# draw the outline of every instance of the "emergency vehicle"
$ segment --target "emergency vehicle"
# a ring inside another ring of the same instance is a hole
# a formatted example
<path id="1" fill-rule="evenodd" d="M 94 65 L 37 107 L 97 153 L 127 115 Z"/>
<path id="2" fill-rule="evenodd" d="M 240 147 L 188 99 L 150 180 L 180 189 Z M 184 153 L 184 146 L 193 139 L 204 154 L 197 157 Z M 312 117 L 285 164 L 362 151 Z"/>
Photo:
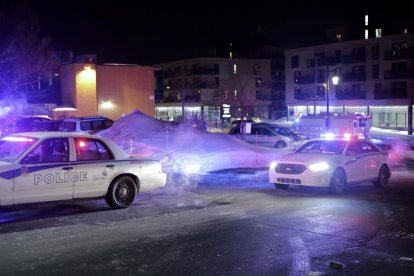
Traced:
<path id="1" fill-rule="evenodd" d="M 371 126 L 371 116 L 367 116 L 362 114 L 355 114 L 357 115 L 337 116 L 329 116 L 329 127 L 327 127 L 327 116 L 305 116 L 299 117 L 295 120 L 294 127 L 296 131 L 304 134 L 311 138 L 317 138 L 332 135 L 340 137 L 346 134 L 357 136 L 361 138 L 369 138 L 369 134 Z"/>
<path id="2" fill-rule="evenodd" d="M 104 198 L 109 206 L 116 209 L 125 208 L 133 203 L 138 192 L 150 191 L 165 186 L 166 182 L 166 175 L 162 170 L 161 161 L 150 158 L 132 158 L 115 143 L 107 138 L 94 135 L 66 132 L 27 132 L 11 135 L 0 139 L 0 206 L 28 203 L 89 198 Z"/>

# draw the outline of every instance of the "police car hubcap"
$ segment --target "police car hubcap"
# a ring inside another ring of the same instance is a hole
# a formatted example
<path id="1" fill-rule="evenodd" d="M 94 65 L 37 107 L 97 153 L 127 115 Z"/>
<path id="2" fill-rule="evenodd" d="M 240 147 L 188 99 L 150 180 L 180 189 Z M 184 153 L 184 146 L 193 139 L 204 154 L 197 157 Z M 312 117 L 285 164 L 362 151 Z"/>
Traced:
<path id="1" fill-rule="evenodd" d="M 125 198 L 128 194 L 128 190 L 127 187 L 123 186 L 125 187 L 121 187 L 119 190 L 119 195 L 121 198 Z"/>

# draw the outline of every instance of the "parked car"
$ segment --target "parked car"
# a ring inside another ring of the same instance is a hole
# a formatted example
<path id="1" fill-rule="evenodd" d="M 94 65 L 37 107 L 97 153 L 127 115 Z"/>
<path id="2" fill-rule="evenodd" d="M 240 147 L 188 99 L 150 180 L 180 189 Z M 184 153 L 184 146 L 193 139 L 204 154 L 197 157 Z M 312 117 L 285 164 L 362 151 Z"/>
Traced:
<path id="1" fill-rule="evenodd" d="M 282 148 L 290 147 L 291 148 L 295 146 L 295 142 L 301 142 L 307 139 L 305 136 L 296 133 L 288 128 L 270 124 L 262 123 L 258 123 L 256 124 L 252 124 L 250 133 L 244 134 L 244 141 L 254 144 L 271 147 Z M 240 126 L 234 126 L 229 132 L 231 135 L 241 139 L 242 137 L 241 130 Z"/>
<path id="2" fill-rule="evenodd" d="M 287 189 L 290 185 L 301 186 L 308 186 L 327 187 L 334 193 L 341 193 L 347 184 L 363 182 L 373 182 L 374 186 L 378 188 L 382 188 L 386 186 L 391 175 L 391 167 L 388 152 L 381 149 L 369 141 L 364 140 L 340 138 L 322 138 L 307 141 L 293 153 L 287 154 L 280 157 L 272 162 L 269 168 L 269 182 L 274 184 L 276 188 L 283 189 Z"/>
<path id="3" fill-rule="evenodd" d="M 4 137 L 0 141 L 0 205 L 12 205 L 26 203 L 53 201 L 87 198 L 104 198 L 109 206 L 113 208 L 125 208 L 134 202 L 138 192 L 144 192 L 163 187 L 166 183 L 166 175 L 162 170 L 160 161 L 149 158 L 131 158 L 114 142 L 106 138 L 88 134 L 57 132 L 27 132 Z"/>
<path id="4" fill-rule="evenodd" d="M 52 121 L 52 119 L 47 116 L 39 115 L 35 115 L 31 116 L 10 116 L 6 118 L 1 127 L 1 138 L 11 134 L 23 132 L 38 131 L 47 131 L 46 127 L 43 123 Z"/>
<path id="5" fill-rule="evenodd" d="M 111 119 L 101 116 L 88 116 L 86 117 L 66 118 L 61 122 L 59 127 L 59 131 L 69 132 L 73 132 L 88 133 L 93 134 L 97 132 L 108 128 L 112 126 L 113 122 Z"/>
<path id="6" fill-rule="evenodd" d="M 239 125 L 243 122 L 244 123 L 249 123 L 253 124 L 256 122 L 252 119 L 248 119 L 240 120 L 242 119 L 237 119 L 235 120 L 234 120 L 231 122 L 229 128 L 230 126 L 230 129 L 234 128 L 236 126 L 241 126 Z"/>

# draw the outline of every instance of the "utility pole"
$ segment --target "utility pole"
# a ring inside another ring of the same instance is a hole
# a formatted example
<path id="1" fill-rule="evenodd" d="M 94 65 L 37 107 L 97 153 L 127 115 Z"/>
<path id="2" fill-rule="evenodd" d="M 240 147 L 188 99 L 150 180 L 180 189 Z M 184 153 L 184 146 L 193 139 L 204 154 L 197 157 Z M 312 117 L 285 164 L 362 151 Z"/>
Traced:
<path id="1" fill-rule="evenodd" d="M 318 62 L 318 57 L 315 53 L 314 55 L 315 61 L 315 70 L 314 75 L 315 73 L 315 79 L 314 96 L 314 100 L 313 115 L 316 115 L 316 106 L 317 90 L 317 71 L 318 73 L 317 69 L 318 65 L 316 64 L 318 64 L 317 60 Z"/>
<path id="2" fill-rule="evenodd" d="M 181 101 L 182 117 L 181 121 L 183 122 L 185 119 L 185 110 L 184 99 L 185 91 L 183 90 L 181 90 L 181 96 L 180 94 Z"/>
<path id="3" fill-rule="evenodd" d="M 413 97 L 411 96 L 409 100 L 408 111 L 408 129 L 407 134 L 409 135 L 413 135 Z"/>
<path id="4" fill-rule="evenodd" d="M 326 120 L 326 129 L 329 130 L 330 126 L 329 102 L 329 81 L 330 83 L 329 74 L 329 65 L 327 65 L 326 68 L 326 105 L 327 109 Z"/>

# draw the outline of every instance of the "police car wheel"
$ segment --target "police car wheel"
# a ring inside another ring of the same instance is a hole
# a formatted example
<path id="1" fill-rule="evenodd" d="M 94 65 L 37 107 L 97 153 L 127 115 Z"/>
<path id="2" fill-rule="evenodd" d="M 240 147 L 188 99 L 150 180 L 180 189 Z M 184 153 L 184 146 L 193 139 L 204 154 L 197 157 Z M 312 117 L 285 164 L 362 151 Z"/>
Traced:
<path id="1" fill-rule="evenodd" d="M 105 197 L 106 203 L 111 207 L 115 209 L 119 209 L 126 208 L 134 202 L 137 192 L 137 188 L 134 180 L 128 176 L 124 176 L 114 180 L 110 185 L 107 193 Z"/>
<path id="2" fill-rule="evenodd" d="M 387 186 L 389 178 L 389 171 L 388 169 L 384 164 L 380 169 L 378 177 L 376 181 L 374 181 L 374 186 L 377 188 L 383 188 Z"/>
<path id="3" fill-rule="evenodd" d="M 342 193 L 345 188 L 346 184 L 346 176 L 342 170 L 338 169 L 336 170 L 335 170 L 331 178 L 330 185 L 330 191 L 335 194 L 339 194 Z"/>

